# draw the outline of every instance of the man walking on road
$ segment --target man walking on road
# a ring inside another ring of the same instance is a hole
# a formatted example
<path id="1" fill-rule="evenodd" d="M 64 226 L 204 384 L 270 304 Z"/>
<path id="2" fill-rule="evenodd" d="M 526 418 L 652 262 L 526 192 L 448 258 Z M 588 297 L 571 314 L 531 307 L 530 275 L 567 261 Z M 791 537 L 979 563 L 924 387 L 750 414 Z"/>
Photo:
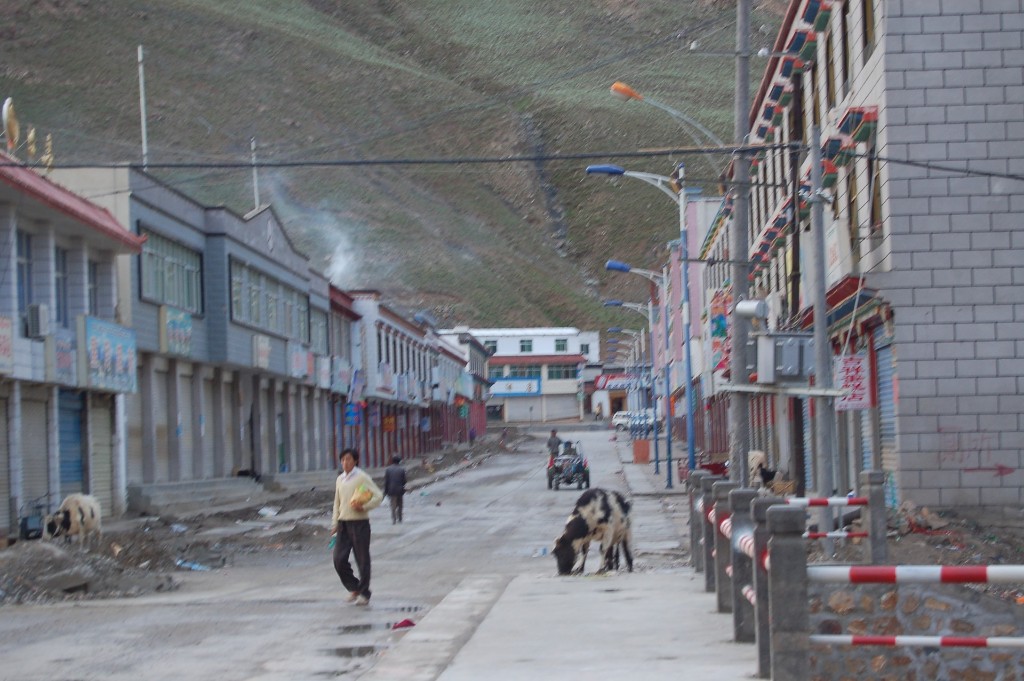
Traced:
<path id="1" fill-rule="evenodd" d="M 401 523 L 403 519 L 403 500 L 407 479 L 406 472 L 401 463 L 401 458 L 397 455 L 392 458 L 392 464 L 386 468 L 385 473 L 383 493 L 389 498 L 391 511 L 392 523 Z"/>
<path id="2" fill-rule="evenodd" d="M 333 553 L 334 567 L 344 587 L 349 591 L 348 602 L 354 602 L 358 605 L 368 605 L 371 596 L 370 585 L 371 570 L 370 549 L 371 532 L 368 512 L 381 504 L 384 495 L 367 473 L 357 467 L 359 455 L 356 449 L 344 449 L 341 454 L 342 473 L 337 478 L 332 517 L 332 534 L 335 538 Z M 359 575 L 357 580 L 348 559 L 353 552 Z"/>
<path id="3" fill-rule="evenodd" d="M 554 458 L 557 454 L 562 441 L 557 435 L 557 431 L 553 428 L 546 444 L 551 458 Z"/>

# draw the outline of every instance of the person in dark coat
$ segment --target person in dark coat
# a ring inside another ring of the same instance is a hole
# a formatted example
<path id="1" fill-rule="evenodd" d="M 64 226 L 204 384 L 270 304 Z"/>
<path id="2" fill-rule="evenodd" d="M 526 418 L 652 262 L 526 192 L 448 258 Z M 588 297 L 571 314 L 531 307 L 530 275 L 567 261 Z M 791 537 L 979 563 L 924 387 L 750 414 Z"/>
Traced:
<path id="1" fill-rule="evenodd" d="M 407 479 L 405 468 L 401 464 L 401 458 L 397 455 L 392 458 L 392 463 L 385 469 L 384 488 L 383 492 L 389 498 L 393 524 L 403 522 L 403 498 L 405 491 Z"/>

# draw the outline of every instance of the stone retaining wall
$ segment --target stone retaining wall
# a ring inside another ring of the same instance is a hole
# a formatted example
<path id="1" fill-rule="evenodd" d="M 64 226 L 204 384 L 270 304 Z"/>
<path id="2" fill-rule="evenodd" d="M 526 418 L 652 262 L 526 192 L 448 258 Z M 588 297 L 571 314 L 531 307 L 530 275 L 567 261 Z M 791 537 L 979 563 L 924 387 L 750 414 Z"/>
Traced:
<path id="1" fill-rule="evenodd" d="M 1024 607 L 986 594 L 975 588 L 955 585 L 872 585 L 844 586 L 811 584 L 809 593 L 812 634 L 878 635 L 883 636 L 912 635 L 982 637 L 1003 636 L 1024 637 Z M 811 645 L 810 676 L 816 681 L 857 681 L 868 678 L 884 681 L 923 681 L 937 679 L 952 681 L 1024 681 L 1024 651 L 1013 648 L 947 648 Z"/>

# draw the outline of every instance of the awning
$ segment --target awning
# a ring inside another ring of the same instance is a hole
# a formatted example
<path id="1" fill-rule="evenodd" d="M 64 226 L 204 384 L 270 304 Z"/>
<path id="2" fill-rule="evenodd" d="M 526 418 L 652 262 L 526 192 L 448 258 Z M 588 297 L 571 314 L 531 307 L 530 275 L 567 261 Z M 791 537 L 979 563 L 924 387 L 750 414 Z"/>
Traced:
<path id="1" fill-rule="evenodd" d="M 880 301 L 877 290 L 863 286 L 863 277 L 857 276 L 847 276 L 832 286 L 826 294 L 827 322 L 830 333 L 838 325 L 849 322 L 850 317 L 856 309 L 858 315 L 865 313 L 876 306 Z M 813 325 L 813 307 L 807 307 L 801 311 L 801 329 L 810 329 Z"/>

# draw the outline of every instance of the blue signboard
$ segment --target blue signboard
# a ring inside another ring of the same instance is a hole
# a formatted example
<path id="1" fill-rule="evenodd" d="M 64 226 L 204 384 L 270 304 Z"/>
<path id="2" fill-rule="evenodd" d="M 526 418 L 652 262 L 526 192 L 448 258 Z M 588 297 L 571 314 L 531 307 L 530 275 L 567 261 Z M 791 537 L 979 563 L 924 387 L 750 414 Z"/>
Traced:
<path id="1" fill-rule="evenodd" d="M 137 359 L 136 334 L 134 330 L 93 317 L 85 316 L 80 318 L 80 337 L 84 340 L 79 350 L 80 356 L 79 366 L 83 368 L 85 380 L 81 382 L 85 387 L 116 392 L 137 392 Z"/>
<path id="2" fill-rule="evenodd" d="M 357 403 L 347 403 L 345 407 L 345 426 L 361 426 L 361 411 Z"/>

